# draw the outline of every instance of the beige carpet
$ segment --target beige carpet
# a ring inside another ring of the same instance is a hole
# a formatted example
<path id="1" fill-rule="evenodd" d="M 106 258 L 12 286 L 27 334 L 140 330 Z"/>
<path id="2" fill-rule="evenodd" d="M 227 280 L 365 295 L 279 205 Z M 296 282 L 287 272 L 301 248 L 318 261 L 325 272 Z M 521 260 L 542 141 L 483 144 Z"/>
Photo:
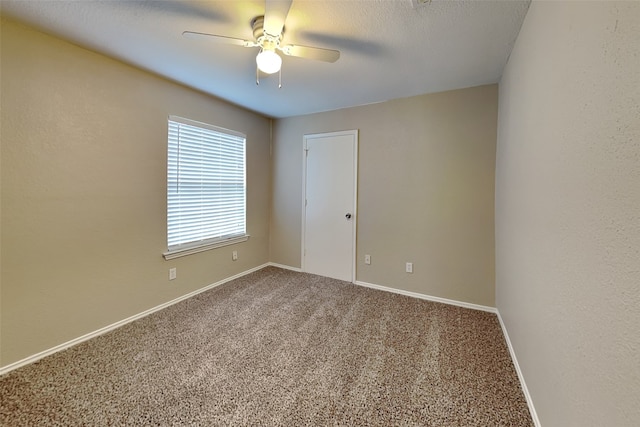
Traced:
<path id="1" fill-rule="evenodd" d="M 86 342 L 0 377 L 0 425 L 9 426 L 199 425 L 204 426 L 258 425 L 271 426 L 529 426 L 533 425 L 497 319 L 494 314 L 455 307 L 364 288 L 336 280 L 273 268 L 265 268 Z"/>

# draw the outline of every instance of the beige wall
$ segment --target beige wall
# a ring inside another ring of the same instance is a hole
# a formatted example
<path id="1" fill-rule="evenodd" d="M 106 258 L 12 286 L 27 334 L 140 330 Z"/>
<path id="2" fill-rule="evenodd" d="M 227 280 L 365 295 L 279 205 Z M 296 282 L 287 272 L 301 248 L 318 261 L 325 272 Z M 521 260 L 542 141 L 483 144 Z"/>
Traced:
<path id="1" fill-rule="evenodd" d="M 268 232 L 270 167 L 269 154 L 269 120 L 147 73 L 3 19 L 1 38 L 1 267 L 1 367 L 123 319 L 230 276 L 268 262 Z M 166 120 L 170 113 L 247 133 L 248 231 L 252 236 L 248 242 L 165 262 L 161 255 L 166 248 Z M 177 280 L 168 282 L 168 268 L 177 267 Z M 231 250 L 239 250 L 240 260 L 231 262 Z"/>
<path id="2" fill-rule="evenodd" d="M 497 85 L 484 86 L 398 100 L 329 112 L 278 120 L 274 125 L 271 236 L 271 261 L 295 267 L 301 266 L 302 146 L 304 134 L 359 129 L 357 265 L 357 280 L 440 297 L 489 306 L 494 306 L 494 181 L 497 114 Z M 406 261 L 414 262 L 414 274 L 406 274 L 404 270 Z M 373 256 L 369 267 L 363 263 L 364 253 Z"/>
<path id="3" fill-rule="evenodd" d="M 539 417 L 543 426 L 640 426 L 640 20 L 640 2 L 533 2 L 526 18 L 500 84 L 496 187 L 496 299 Z"/>

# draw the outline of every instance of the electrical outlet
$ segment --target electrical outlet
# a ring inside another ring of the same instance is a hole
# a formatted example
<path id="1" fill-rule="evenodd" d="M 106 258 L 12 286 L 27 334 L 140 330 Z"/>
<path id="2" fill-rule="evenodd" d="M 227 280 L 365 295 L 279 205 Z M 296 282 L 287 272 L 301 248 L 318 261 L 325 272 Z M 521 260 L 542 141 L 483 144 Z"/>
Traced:
<path id="1" fill-rule="evenodd" d="M 232 260 L 234 261 L 238 260 L 238 255 L 237 251 L 233 251 L 232 254 Z"/>
<path id="2" fill-rule="evenodd" d="M 365 264 L 370 265 L 371 263 L 371 256 L 367 254 L 367 255 L 364 256 L 364 260 Z"/>
<path id="3" fill-rule="evenodd" d="M 176 268 L 170 268 L 169 271 L 169 280 L 173 280 L 176 279 L 177 273 L 177 272 Z"/>
<path id="4" fill-rule="evenodd" d="M 407 262 L 406 265 L 406 272 L 409 273 L 413 273 L 413 263 L 409 262 Z"/>

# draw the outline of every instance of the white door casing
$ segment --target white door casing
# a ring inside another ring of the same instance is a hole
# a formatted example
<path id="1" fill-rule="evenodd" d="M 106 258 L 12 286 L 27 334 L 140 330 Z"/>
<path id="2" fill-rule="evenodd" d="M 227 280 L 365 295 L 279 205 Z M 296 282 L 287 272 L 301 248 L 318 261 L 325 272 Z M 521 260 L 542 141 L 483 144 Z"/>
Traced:
<path id="1" fill-rule="evenodd" d="M 303 176 L 304 180 L 303 190 L 302 247 L 302 271 L 352 282 L 355 282 L 357 198 L 357 164 L 358 130 L 308 135 L 304 136 Z"/>

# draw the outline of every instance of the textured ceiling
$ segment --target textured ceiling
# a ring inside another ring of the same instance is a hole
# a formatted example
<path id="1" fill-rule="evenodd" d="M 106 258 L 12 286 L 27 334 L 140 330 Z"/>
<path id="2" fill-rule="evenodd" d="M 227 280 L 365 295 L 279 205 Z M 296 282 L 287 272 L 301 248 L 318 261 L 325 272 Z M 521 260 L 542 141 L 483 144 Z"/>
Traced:
<path id="1" fill-rule="evenodd" d="M 420 0 L 353 0 L 349 1 L 315 0 L 294 0 L 286 22 L 283 42 L 341 50 L 341 58 L 334 64 L 284 56 L 282 70 L 282 88 L 278 89 L 278 74 L 261 77 L 259 87 L 255 82 L 257 49 L 186 39 L 181 34 L 186 30 L 252 39 L 251 19 L 264 13 L 264 1 L 77 1 L 1 0 L 2 13 L 77 44 L 108 55 L 271 117 L 284 117 L 342 108 L 416 95 L 498 82 L 529 5 L 529 1 L 454 1 L 434 0 L 423 5 Z"/>

